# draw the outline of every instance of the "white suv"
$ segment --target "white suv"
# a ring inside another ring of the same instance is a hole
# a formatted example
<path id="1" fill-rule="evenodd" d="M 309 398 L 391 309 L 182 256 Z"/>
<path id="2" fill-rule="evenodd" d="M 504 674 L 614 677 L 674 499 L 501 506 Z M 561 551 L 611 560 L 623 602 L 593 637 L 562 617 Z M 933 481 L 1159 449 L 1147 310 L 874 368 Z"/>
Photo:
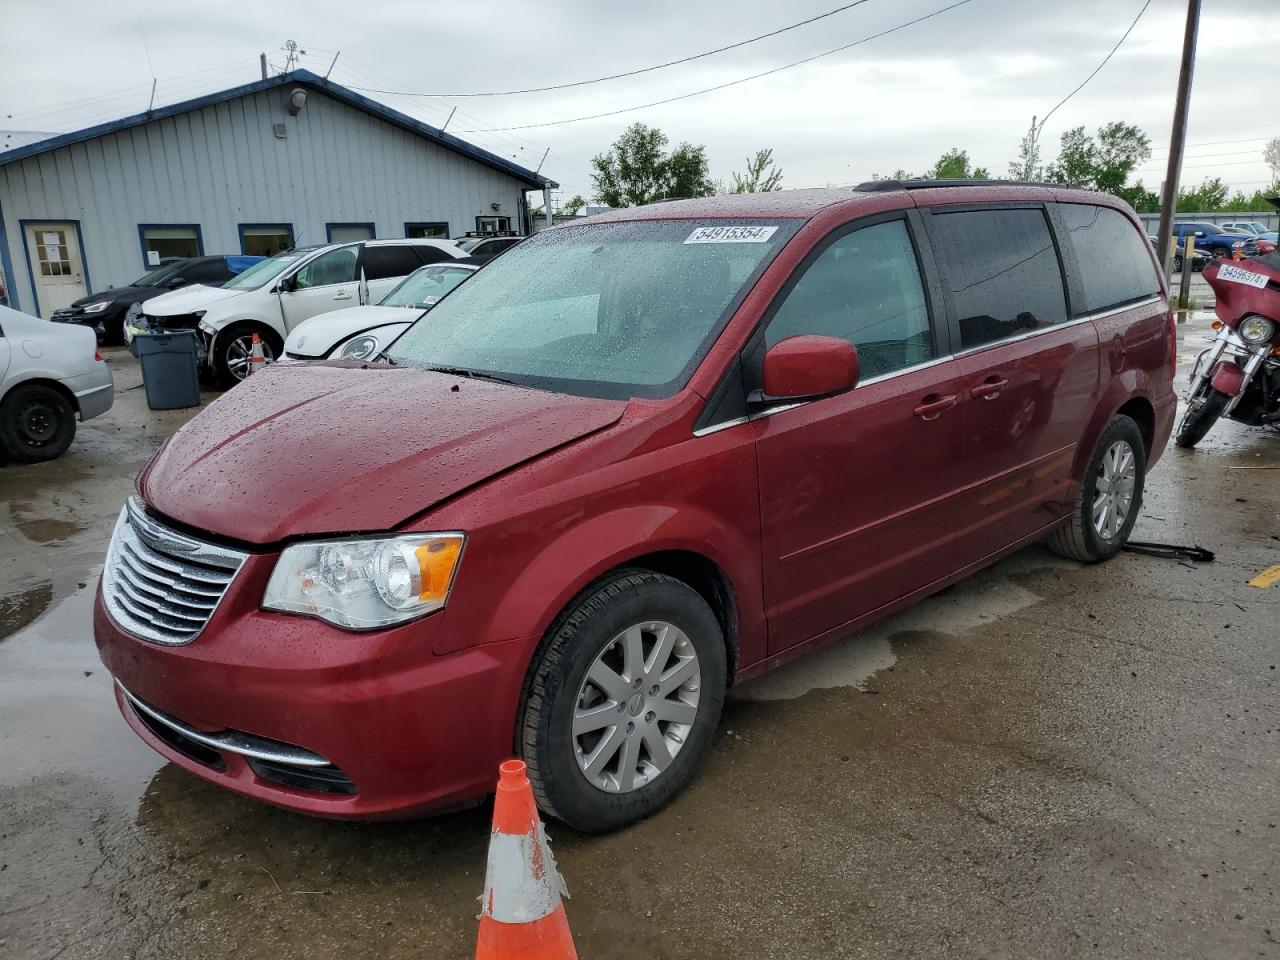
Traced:
<path id="1" fill-rule="evenodd" d="M 425 264 L 463 258 L 467 255 L 453 241 L 425 239 L 395 239 L 295 248 L 254 265 L 220 287 L 192 286 L 147 300 L 140 307 L 146 322 L 169 329 L 197 328 L 207 350 L 208 363 L 217 380 L 232 384 L 248 375 L 252 336 L 258 333 L 268 359 L 280 356 L 289 330 L 317 314 L 377 302 L 403 278 Z"/>

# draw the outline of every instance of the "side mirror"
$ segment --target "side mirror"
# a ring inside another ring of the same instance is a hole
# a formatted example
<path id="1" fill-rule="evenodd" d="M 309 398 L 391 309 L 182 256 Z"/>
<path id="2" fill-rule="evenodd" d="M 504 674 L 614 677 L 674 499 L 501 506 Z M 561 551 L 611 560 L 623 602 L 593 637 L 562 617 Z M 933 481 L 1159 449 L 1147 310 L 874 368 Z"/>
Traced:
<path id="1" fill-rule="evenodd" d="M 1204 237 L 1205 233 L 1202 231 L 1195 231 L 1194 234 L 1197 237 Z"/>
<path id="2" fill-rule="evenodd" d="M 279 281 L 276 288 L 278 292 L 291 292 L 297 289 L 296 278 L 296 274 L 283 278 Z"/>
<path id="3" fill-rule="evenodd" d="M 860 370 L 856 348 L 845 339 L 816 335 L 797 335 L 782 340 L 768 350 L 763 362 L 763 392 L 768 399 L 793 399 L 824 396 L 851 390 L 858 382 Z"/>
<path id="4" fill-rule="evenodd" d="M 165 283 L 168 288 L 177 288 L 186 285 L 188 281 L 184 278 L 179 276 L 175 276 Z"/>

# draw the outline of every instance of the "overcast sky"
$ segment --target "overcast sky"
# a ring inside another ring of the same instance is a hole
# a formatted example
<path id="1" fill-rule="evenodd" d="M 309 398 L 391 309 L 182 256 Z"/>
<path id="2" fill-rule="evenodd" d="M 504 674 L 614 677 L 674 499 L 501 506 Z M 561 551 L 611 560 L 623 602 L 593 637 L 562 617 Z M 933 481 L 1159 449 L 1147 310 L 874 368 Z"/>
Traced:
<path id="1" fill-rule="evenodd" d="M 533 168 L 551 148 L 542 171 L 562 183 L 562 196 L 591 193 L 590 162 L 632 121 L 658 126 L 673 140 L 706 145 L 713 177 L 725 179 L 758 147 L 772 147 L 788 187 L 854 183 L 901 167 L 919 174 L 950 146 L 966 148 L 977 163 L 1002 176 L 1034 114 L 1042 115 L 1094 69 L 1137 14 L 1143 0 L 974 0 L 922 23 L 793 69 L 679 102 L 590 121 L 482 134 L 474 130 L 538 124 L 626 108 L 728 82 L 832 49 L 946 7 L 955 0 L 872 0 L 808 26 L 716 56 L 634 77 L 561 91 L 516 96 L 469 98 L 393 96 L 368 90 L 461 93 L 566 83 L 664 62 L 755 36 L 841 5 L 839 0 L 608 3 L 600 0 L 361 0 L 310 0 L 305 4 L 161 4 L 64 0 L 53 10 L 45 0 L 4 0 L 0 34 L 0 129 L 67 131 L 146 109 L 152 75 L 158 78 L 157 104 L 173 102 L 257 78 L 259 50 L 276 66 L 284 64 L 283 42 L 291 37 L 307 52 L 300 64 L 322 75 L 340 48 L 332 79 L 437 125 L 457 106 L 448 130 Z M 1250 192 L 1271 178 L 1261 156 L 1264 142 L 1280 134 L 1280 111 L 1271 95 L 1280 69 L 1280 2 L 1204 0 L 1184 184 L 1214 175 Z M 1064 128 L 1123 120 L 1138 124 L 1152 139 L 1154 158 L 1139 172 L 1152 189 L 1163 179 L 1186 0 L 1154 0 L 1133 33 L 1099 75 L 1051 118 L 1044 132 L 1045 159 L 1052 159 Z"/>

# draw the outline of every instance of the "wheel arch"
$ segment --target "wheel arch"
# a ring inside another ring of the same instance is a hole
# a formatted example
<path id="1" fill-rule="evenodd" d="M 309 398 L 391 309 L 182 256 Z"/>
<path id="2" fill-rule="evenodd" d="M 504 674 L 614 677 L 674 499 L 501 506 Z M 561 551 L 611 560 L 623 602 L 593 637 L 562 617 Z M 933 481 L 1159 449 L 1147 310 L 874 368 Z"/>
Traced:
<path id="1" fill-rule="evenodd" d="M 1112 378 L 1095 407 L 1075 454 L 1071 475 L 1071 483 L 1065 503 L 1073 503 L 1079 494 L 1085 471 L 1100 436 L 1107 423 L 1118 413 L 1134 419 L 1143 438 L 1146 458 L 1149 460 L 1155 442 L 1156 410 L 1149 393 L 1150 383 L 1144 371 L 1130 370 Z"/>
<path id="2" fill-rule="evenodd" d="M 80 404 L 72 391 L 64 384 L 58 380 L 44 375 L 33 375 L 11 384 L 0 399 L 0 404 L 7 400 L 14 390 L 20 387 L 32 385 L 39 385 L 51 388 L 64 397 L 70 405 L 78 420 L 81 414 Z"/>

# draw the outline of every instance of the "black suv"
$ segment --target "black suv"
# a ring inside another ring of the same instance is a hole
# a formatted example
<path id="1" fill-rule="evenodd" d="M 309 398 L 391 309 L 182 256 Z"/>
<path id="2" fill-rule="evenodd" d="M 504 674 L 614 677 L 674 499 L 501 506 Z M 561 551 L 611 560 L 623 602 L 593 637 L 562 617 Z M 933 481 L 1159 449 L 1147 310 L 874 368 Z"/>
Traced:
<path id="1" fill-rule="evenodd" d="M 128 285 L 97 292 L 77 300 L 69 307 L 55 311 L 50 318 L 53 322 L 73 323 L 96 328 L 105 343 L 115 344 L 124 343 L 124 326 L 129 306 L 157 296 L 161 292 L 193 284 L 219 286 L 263 258 L 237 255 L 233 256 L 209 256 L 181 259 L 163 265 Z"/>

